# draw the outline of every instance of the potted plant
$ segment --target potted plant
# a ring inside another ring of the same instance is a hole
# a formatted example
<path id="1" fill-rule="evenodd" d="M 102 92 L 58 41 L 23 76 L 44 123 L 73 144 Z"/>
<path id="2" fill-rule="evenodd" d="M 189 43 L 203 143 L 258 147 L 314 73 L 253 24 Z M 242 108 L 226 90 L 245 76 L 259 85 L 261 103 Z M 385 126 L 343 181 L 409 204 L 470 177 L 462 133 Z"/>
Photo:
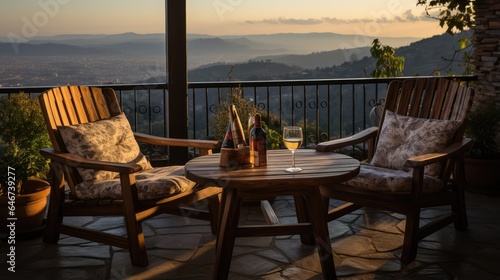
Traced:
<path id="1" fill-rule="evenodd" d="M 50 192 L 50 185 L 46 180 L 49 169 L 49 162 L 39 153 L 39 149 L 51 146 L 39 105 L 38 100 L 29 97 L 22 92 L 0 100 L 0 138 L 2 143 L 0 167 L 0 232 L 7 234 L 15 228 L 16 236 L 42 228 L 47 202 L 47 198 Z M 15 220 L 8 218 L 16 218 Z"/>
<path id="2" fill-rule="evenodd" d="M 474 108 L 468 120 L 466 135 L 474 140 L 473 146 L 466 156 L 465 161 L 465 170 L 466 188 L 472 192 L 487 194 L 500 194 L 500 185 L 497 184 L 500 182 L 500 154 L 496 140 L 496 134 L 498 133 L 500 122 L 500 107 L 493 102 L 489 103 L 482 103 Z"/>

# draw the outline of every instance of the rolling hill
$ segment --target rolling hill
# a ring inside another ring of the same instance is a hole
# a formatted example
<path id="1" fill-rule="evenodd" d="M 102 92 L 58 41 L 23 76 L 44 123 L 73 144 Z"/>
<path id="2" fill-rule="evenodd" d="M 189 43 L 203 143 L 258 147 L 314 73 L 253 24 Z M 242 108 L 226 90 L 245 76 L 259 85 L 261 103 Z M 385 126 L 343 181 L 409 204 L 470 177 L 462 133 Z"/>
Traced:
<path id="1" fill-rule="evenodd" d="M 361 48 L 352 50 L 340 50 L 314 53 L 306 55 L 285 55 L 257 57 L 246 63 L 234 63 L 232 77 L 238 80 L 275 79 L 333 78 L 362 77 L 368 76 L 375 67 L 375 59 L 369 56 L 369 48 Z M 417 75 L 433 75 L 436 70 L 443 75 L 447 73 L 458 74 L 463 74 L 464 69 L 461 60 L 463 53 L 454 53 L 460 49 L 457 41 L 463 37 L 471 38 L 471 32 L 463 32 L 453 36 L 446 34 L 438 35 L 412 43 L 407 46 L 396 48 L 396 55 L 404 56 L 406 61 L 403 73 L 408 76 Z M 227 80 L 230 64 L 224 64 L 208 65 L 189 71 L 189 81 L 210 81 Z M 450 60 L 455 56 L 455 61 Z M 349 58 L 347 54 L 353 54 Z"/>

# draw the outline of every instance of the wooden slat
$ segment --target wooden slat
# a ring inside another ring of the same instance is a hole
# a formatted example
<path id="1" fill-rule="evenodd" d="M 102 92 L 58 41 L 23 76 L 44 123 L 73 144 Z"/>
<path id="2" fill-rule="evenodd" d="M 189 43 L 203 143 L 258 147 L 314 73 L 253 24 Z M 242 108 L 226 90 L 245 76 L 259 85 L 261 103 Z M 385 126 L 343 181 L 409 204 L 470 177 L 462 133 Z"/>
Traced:
<path id="1" fill-rule="evenodd" d="M 450 114 L 450 119 L 455 120 L 459 120 L 461 116 L 461 112 L 466 110 L 467 109 L 466 104 L 467 94 L 468 96 L 467 88 L 462 87 L 458 87 L 455 103 L 451 108 L 452 110 Z"/>
<path id="2" fill-rule="evenodd" d="M 105 99 L 108 105 L 108 109 L 112 117 L 120 114 L 122 111 L 118 102 L 115 91 L 113 89 L 109 88 L 104 88 L 102 91 Z"/>
<path id="3" fill-rule="evenodd" d="M 272 225 L 280 224 L 280 222 L 274 210 L 268 200 L 262 200 L 261 203 L 261 209 L 263 213 L 266 220 L 267 224 Z"/>
<path id="4" fill-rule="evenodd" d="M 434 100 L 433 102 L 431 111 L 429 117 L 433 119 L 440 119 L 440 118 L 445 100 L 448 90 L 448 80 L 442 78 L 438 84 L 438 85 Z"/>
<path id="5" fill-rule="evenodd" d="M 425 92 L 426 84 L 425 80 L 418 79 L 415 84 L 415 85 L 411 99 L 411 105 L 409 109 L 408 116 L 417 117 L 419 116 L 421 106 L 420 105 Z"/>
<path id="6" fill-rule="evenodd" d="M 62 90 L 62 87 L 54 89 L 53 90 L 53 98 L 55 114 L 57 114 L 60 121 L 60 125 L 68 125 L 69 123 L 67 120 L 65 111 L 64 106 L 64 104 L 62 104 L 62 99 L 60 98 Z"/>
<path id="7" fill-rule="evenodd" d="M 62 103 L 64 104 L 66 110 L 67 118 L 69 122 L 69 124 L 73 125 L 79 123 L 75 110 L 73 102 L 73 98 L 70 92 L 70 88 L 68 87 L 65 87 L 61 88 Z"/>
<path id="8" fill-rule="evenodd" d="M 408 113 L 411 98 L 415 81 L 413 80 L 407 80 L 403 82 L 403 85 L 401 89 L 400 98 L 397 109 L 396 113 L 401 115 L 405 115 L 405 117 Z"/>
<path id="9" fill-rule="evenodd" d="M 91 95 L 92 94 L 89 88 L 87 87 L 80 87 L 80 92 L 82 96 L 83 104 L 82 104 L 87 114 L 87 117 L 89 122 L 93 122 L 99 120 L 99 115 L 98 115 L 94 101 Z"/>
<path id="10" fill-rule="evenodd" d="M 70 86 L 70 93 L 73 101 L 75 113 L 77 114 L 78 119 L 78 123 L 88 123 L 89 119 L 87 118 L 87 114 L 84 107 L 83 102 L 83 98 L 81 94 L 80 87 L 76 86 Z"/>
<path id="11" fill-rule="evenodd" d="M 393 112 L 397 111 L 396 110 L 396 106 L 398 98 L 401 88 L 402 82 L 398 81 L 392 81 L 389 85 L 387 90 L 386 99 L 385 103 L 384 108 Z M 382 119 L 380 123 L 384 122 L 382 121 Z M 384 116 L 383 114 L 382 117 Z"/>
<path id="12" fill-rule="evenodd" d="M 446 96 L 444 102 L 441 114 L 439 117 L 439 119 L 449 120 L 452 119 L 451 114 L 452 116 L 452 111 L 455 106 L 460 107 L 460 99 L 456 100 L 459 87 L 459 83 L 453 82 L 449 84 L 449 85 Z"/>
<path id="13" fill-rule="evenodd" d="M 469 103 L 473 96 L 472 89 L 463 87 L 459 87 L 458 94 L 457 92 L 457 97 L 459 106 L 454 106 L 452 114 L 452 119 L 458 120 L 465 119 L 468 114 L 469 110 L 467 109 L 471 106 L 469 106 Z"/>
<path id="14" fill-rule="evenodd" d="M 422 118 L 428 118 L 429 115 L 431 111 L 431 106 L 434 99 L 435 94 L 436 90 L 436 86 L 437 82 L 436 79 L 427 79 L 426 82 L 425 94 L 424 95 L 421 102 L 419 117 Z"/>
<path id="15" fill-rule="evenodd" d="M 46 108 L 42 112 L 44 116 L 45 123 L 48 128 L 48 133 L 54 148 L 59 151 L 63 144 L 61 138 L 57 134 L 57 123 L 59 120 L 55 118 L 53 109 L 54 105 L 52 103 L 51 98 L 53 101 L 53 93 L 54 92 L 50 91 L 45 94 L 40 95 L 39 99 L 42 108 Z"/>
<path id="16" fill-rule="evenodd" d="M 94 100 L 94 104 L 96 108 L 96 110 L 99 116 L 99 119 L 106 119 L 110 118 L 110 114 L 107 107 L 107 102 L 106 102 L 101 89 L 97 88 L 93 87 L 95 88 L 91 88 L 92 96 Z"/>

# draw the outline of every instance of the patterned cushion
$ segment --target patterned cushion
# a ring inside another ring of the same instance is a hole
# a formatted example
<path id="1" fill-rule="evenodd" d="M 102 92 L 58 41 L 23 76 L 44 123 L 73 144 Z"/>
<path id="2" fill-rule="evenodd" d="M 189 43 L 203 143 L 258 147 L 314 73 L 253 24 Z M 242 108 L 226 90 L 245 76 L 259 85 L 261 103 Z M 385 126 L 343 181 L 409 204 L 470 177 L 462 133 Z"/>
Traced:
<path id="1" fill-rule="evenodd" d="M 148 161 L 142 153 L 135 139 L 129 123 L 123 113 L 109 119 L 76 125 L 57 127 L 60 133 L 67 149 L 69 153 L 75 154 L 88 159 L 113 162 L 128 163 L 133 162 L 141 165 L 144 169 L 148 169 L 152 168 Z M 119 174 L 114 172 L 90 169 L 77 168 L 84 182 L 92 184 L 115 178 Z"/>
<path id="2" fill-rule="evenodd" d="M 344 183 L 354 188 L 366 191 L 373 191 L 387 193 L 407 193 L 411 191 L 412 173 L 401 170 L 390 169 L 373 166 L 368 164 L 362 163 L 360 167 L 360 172 L 356 177 Z M 424 177 L 424 183 L 423 192 L 435 192 L 440 190 L 444 187 L 444 183 L 439 178 L 426 175 Z"/>
<path id="3" fill-rule="evenodd" d="M 167 167 L 157 167 L 153 169 L 145 170 L 135 174 L 137 191 L 139 200 L 143 200 L 152 199 L 170 196 L 191 189 L 195 186 L 195 183 L 187 179 L 184 175 L 184 166 L 169 166 Z M 76 190 L 77 197 L 81 199 L 102 199 L 106 198 L 113 199 L 121 199 L 122 197 L 121 187 L 119 178 L 104 181 L 93 184 L 90 182 L 84 182 L 77 185 Z"/>
<path id="4" fill-rule="evenodd" d="M 446 120 L 441 120 L 417 118 L 399 115 L 390 111 L 386 111 L 384 122 L 381 129 L 376 151 L 372 160 L 371 164 L 375 166 L 408 171 L 411 170 L 402 166 L 409 157 L 431 153 L 440 151 L 450 144 L 454 136 L 455 132 L 460 125 L 460 121 Z M 425 173 L 431 176 L 438 176 L 441 168 L 440 164 L 435 164 L 426 166 Z"/>

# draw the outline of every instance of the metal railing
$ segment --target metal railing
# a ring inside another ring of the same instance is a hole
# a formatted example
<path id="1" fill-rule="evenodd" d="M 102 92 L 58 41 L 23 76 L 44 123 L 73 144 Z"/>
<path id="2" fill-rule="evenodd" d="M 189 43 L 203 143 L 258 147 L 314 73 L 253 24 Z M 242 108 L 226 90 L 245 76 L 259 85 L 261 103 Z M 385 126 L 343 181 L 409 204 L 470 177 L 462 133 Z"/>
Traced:
<path id="1" fill-rule="evenodd" d="M 305 146 L 312 146 L 319 142 L 351 135 L 372 125 L 369 119 L 369 115 L 374 103 L 384 98 L 387 86 L 392 80 L 401 80 L 415 77 L 401 77 L 399 78 L 355 78 L 299 80 L 259 81 L 203 82 L 194 82 L 188 84 L 188 116 L 186 116 L 188 125 L 188 138 L 195 139 L 212 138 L 215 134 L 212 121 L 219 105 L 234 88 L 241 88 L 243 97 L 254 104 L 268 119 L 264 119 L 270 128 L 280 133 L 284 125 L 301 125 L 305 132 Z M 168 108 L 168 84 L 132 84 L 130 85 L 97 85 L 101 87 L 110 87 L 115 90 L 122 107 L 135 131 L 161 136 L 169 136 L 168 117 L 166 108 Z M 8 96 L 13 93 L 22 92 L 37 95 L 51 87 L 16 87 L 4 88 L 0 87 L 0 97 Z M 476 76 L 454 76 L 453 78 L 468 83 L 475 80 Z M 241 120 L 246 121 L 247 116 L 240 116 Z"/>

